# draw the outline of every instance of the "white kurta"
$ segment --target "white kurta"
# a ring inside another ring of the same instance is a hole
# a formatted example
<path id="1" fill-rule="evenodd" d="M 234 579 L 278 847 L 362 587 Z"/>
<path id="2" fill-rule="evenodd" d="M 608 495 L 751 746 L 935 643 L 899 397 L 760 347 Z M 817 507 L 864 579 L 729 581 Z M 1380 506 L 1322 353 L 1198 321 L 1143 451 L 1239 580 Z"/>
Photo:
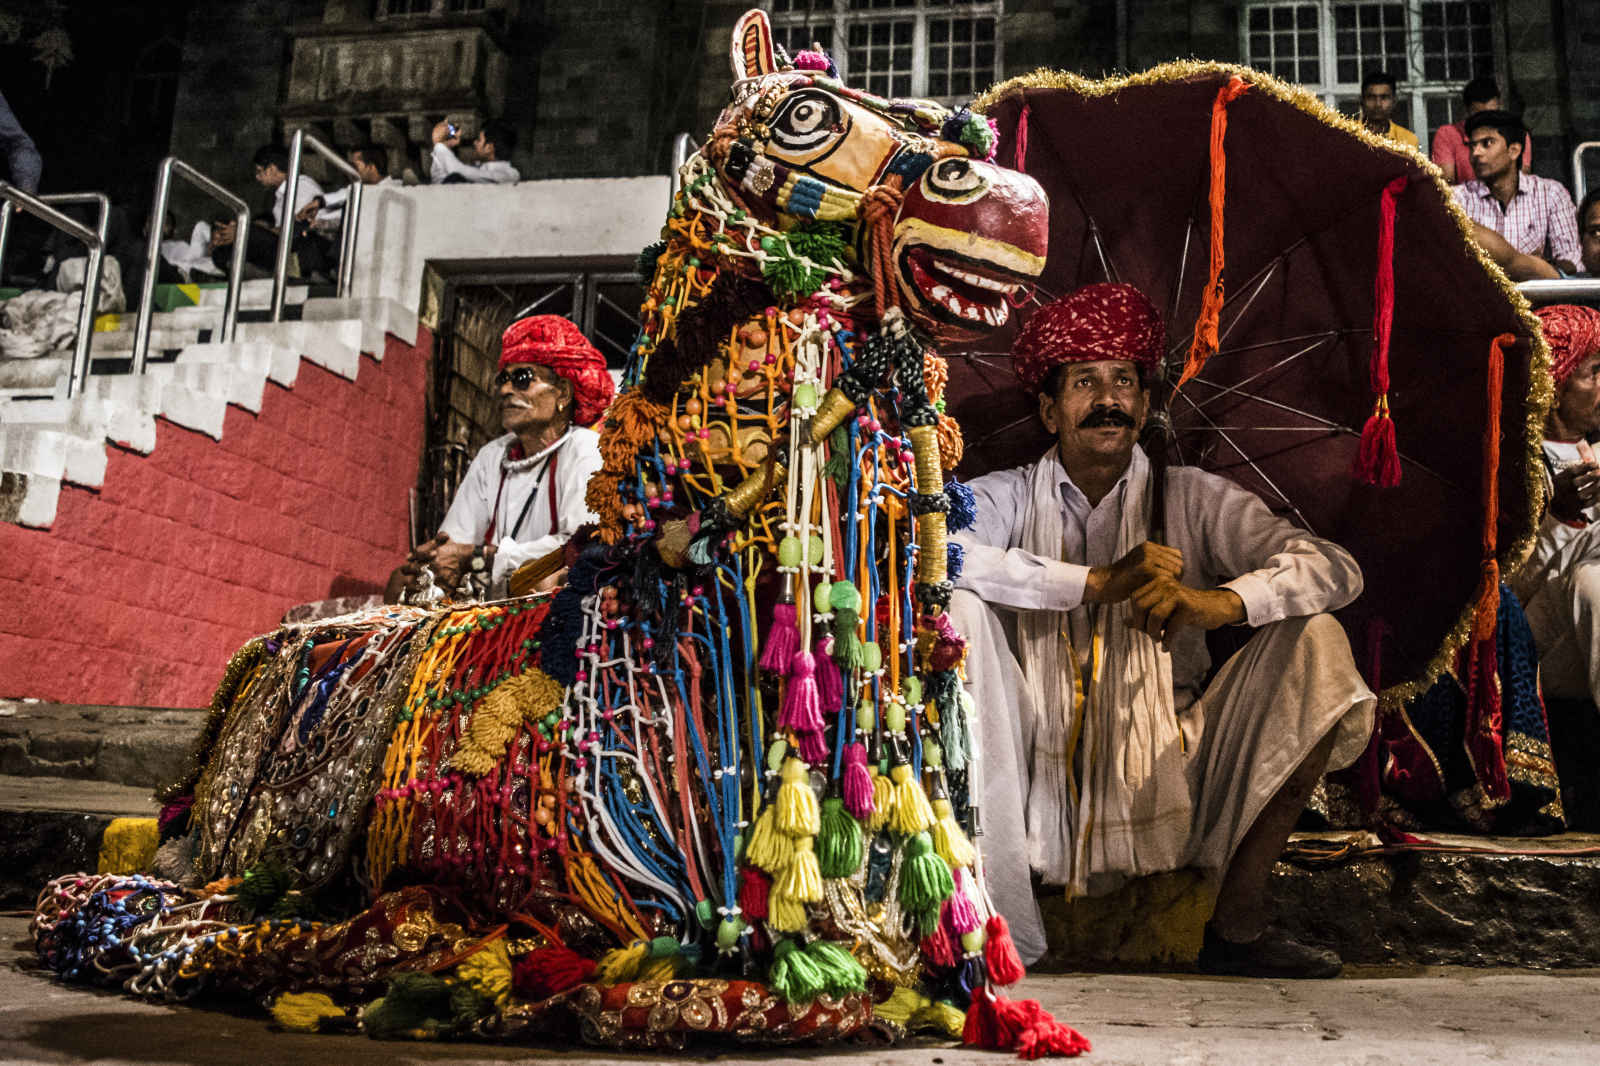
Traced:
<path id="1" fill-rule="evenodd" d="M 473 460 L 439 529 L 455 542 L 483 545 L 493 518 L 493 538 L 496 548 L 492 578 L 497 585 L 522 564 L 542 557 L 564 544 L 581 524 L 598 520 L 585 504 L 587 480 L 603 466 L 596 431 L 574 426 L 559 441 L 537 454 L 515 461 L 505 458 L 516 437 L 508 433 L 487 443 Z M 552 524 L 550 494 L 553 482 L 555 519 Z"/>
<path id="2" fill-rule="evenodd" d="M 1524 607 L 1539 655 L 1541 684 L 1548 695 L 1569 699 L 1600 699 L 1600 508 L 1589 508 L 1587 528 L 1569 525 L 1546 513 L 1530 557 L 1509 582 Z M 1543 453 L 1554 471 L 1559 471 L 1580 461 L 1577 444 L 1546 440 Z"/>
<path id="3" fill-rule="evenodd" d="M 1227 587 L 1240 595 L 1251 627 L 1267 627 L 1203 690 L 1211 662 L 1202 630 L 1183 628 L 1171 640 L 1171 669 L 1196 824 L 1186 863 L 1220 871 L 1264 804 L 1330 729 L 1339 729 L 1330 766 L 1349 765 L 1366 745 L 1375 698 L 1359 677 L 1338 624 L 1310 617 L 1349 604 L 1362 590 L 1360 570 L 1346 551 L 1272 514 L 1258 497 L 1227 479 L 1179 466 L 1167 471 L 1167 541 L 1184 553 L 1183 583 L 1199 588 Z M 1066 611 L 1075 649 L 1089 647 L 1090 611 L 1082 599 L 1089 568 L 1113 564 L 1129 473 L 1094 507 L 1071 481 L 1052 450 L 1039 461 L 1050 466 L 1059 492 L 1064 541 L 1059 559 L 1021 549 L 1033 467 L 998 472 L 970 481 L 978 507 L 975 527 L 952 535 L 966 552 L 958 590 L 951 613 L 969 639 L 968 674 L 980 720 L 981 779 L 972 786 L 982 805 L 982 849 L 991 892 L 1010 922 L 1025 959 L 1044 953 L 1043 931 L 1029 883 L 1030 858 L 1052 851 L 1039 836 L 1057 832 L 1069 797 L 1039 794 L 1033 742 L 1041 710 L 1032 707 L 1001 611 Z M 1118 878 L 1097 876 L 1090 890 L 1110 890 Z M 1060 869 L 1038 869 L 1047 882 L 1063 883 Z M 1149 465 L 1142 451 L 1135 449 L 1129 471 Z"/>

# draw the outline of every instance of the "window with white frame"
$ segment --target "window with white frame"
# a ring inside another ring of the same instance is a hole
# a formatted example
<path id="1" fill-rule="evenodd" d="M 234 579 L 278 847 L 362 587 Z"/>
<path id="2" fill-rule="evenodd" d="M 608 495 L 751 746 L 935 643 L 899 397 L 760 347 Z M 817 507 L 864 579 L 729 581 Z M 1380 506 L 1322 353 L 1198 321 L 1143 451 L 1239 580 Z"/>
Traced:
<path id="1" fill-rule="evenodd" d="M 1343 112 L 1359 114 L 1360 79 L 1369 72 L 1385 70 L 1398 80 L 1394 120 L 1417 133 L 1426 149 L 1433 131 L 1457 117 L 1459 90 L 1469 79 L 1499 69 L 1494 31 L 1495 3 L 1489 0 L 1245 0 L 1241 20 L 1241 53 L 1250 65 L 1306 87 Z"/>
<path id="2" fill-rule="evenodd" d="M 818 44 L 832 56 L 845 83 L 882 96 L 931 98 L 954 104 L 965 103 L 999 79 L 1001 56 L 999 21 L 1002 5 L 998 0 L 769 0 L 776 41 L 791 54 Z"/>

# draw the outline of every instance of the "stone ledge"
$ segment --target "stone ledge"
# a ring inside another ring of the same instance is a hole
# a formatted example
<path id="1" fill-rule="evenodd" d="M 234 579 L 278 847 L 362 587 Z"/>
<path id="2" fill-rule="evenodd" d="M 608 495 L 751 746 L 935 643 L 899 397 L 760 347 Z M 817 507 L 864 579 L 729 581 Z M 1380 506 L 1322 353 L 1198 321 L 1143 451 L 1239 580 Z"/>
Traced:
<path id="1" fill-rule="evenodd" d="M 96 870 L 106 827 L 118 817 L 152 817 L 157 813 L 155 803 L 146 789 L 96 782 L 38 777 L 19 778 L 0 775 L 0 907 L 31 907 L 41 887 L 51 878 L 76 871 Z"/>
<path id="2" fill-rule="evenodd" d="M 148 790 L 180 774 L 206 720 L 207 710 L 74 705 L 0 699 L 0 773 L 25 778 L 46 777 L 74 779 L 132 786 Z"/>

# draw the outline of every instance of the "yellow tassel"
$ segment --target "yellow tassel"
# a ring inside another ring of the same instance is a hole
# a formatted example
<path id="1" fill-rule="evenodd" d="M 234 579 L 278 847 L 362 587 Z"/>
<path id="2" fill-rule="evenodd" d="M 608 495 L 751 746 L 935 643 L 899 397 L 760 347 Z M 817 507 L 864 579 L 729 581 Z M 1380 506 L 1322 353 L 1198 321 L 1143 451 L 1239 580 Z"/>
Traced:
<path id="1" fill-rule="evenodd" d="M 270 1012 L 274 1020 L 282 1028 L 293 1032 L 314 1033 L 319 1031 L 322 1020 L 345 1017 L 346 1012 L 324 993 L 286 993 L 278 997 L 271 1005 Z"/>
<path id="2" fill-rule="evenodd" d="M 903 1026 L 907 1025 L 912 1015 L 930 1003 L 930 999 L 913 988 L 905 986 L 896 986 L 885 1000 L 872 1006 L 874 1015 Z"/>
<path id="3" fill-rule="evenodd" d="M 905 1024 L 909 1031 L 934 1030 L 951 1039 L 961 1039 L 964 1033 L 966 1018 L 965 1013 L 948 1003 L 940 1001 L 932 1001 L 916 1010 Z"/>
<path id="4" fill-rule="evenodd" d="M 941 797 L 932 802 L 931 808 L 936 820 L 932 830 L 932 840 L 936 853 L 953 868 L 971 867 L 976 858 L 975 851 L 955 819 L 952 805 L 947 798 Z"/>
<path id="5" fill-rule="evenodd" d="M 649 954 L 650 946 L 648 941 L 636 940 L 625 948 L 614 949 L 606 953 L 598 963 L 596 977 L 598 983 L 604 985 L 613 985 L 634 980 Z"/>
<path id="6" fill-rule="evenodd" d="M 915 777 L 909 764 L 900 764 L 891 768 L 890 776 L 894 784 L 894 799 L 890 825 L 895 831 L 904 835 L 911 835 L 931 829 L 935 822 L 934 815 L 926 795 Z"/>
<path id="7" fill-rule="evenodd" d="M 788 898 L 804 903 L 819 903 L 823 897 L 823 886 L 817 858 L 814 851 L 814 838 L 802 837 L 795 840 L 793 856 L 781 879 L 781 893 Z"/>
<path id="8" fill-rule="evenodd" d="M 456 967 L 456 977 L 462 983 L 466 984 L 494 1003 L 497 1009 L 503 1009 L 510 1000 L 512 985 L 512 967 L 505 940 L 501 937 L 463 961 Z"/>
<path id="9" fill-rule="evenodd" d="M 894 789 L 890 779 L 873 768 L 871 774 L 874 797 L 874 809 L 868 815 L 864 822 L 865 829 L 876 834 L 884 829 L 893 811 L 894 799 Z"/>
<path id="10" fill-rule="evenodd" d="M 97 872 L 103 874 L 132 874 L 150 870 L 158 845 L 158 823 L 156 818 L 120 817 L 113 819 L 106 827 L 99 847 Z"/>
<path id="11" fill-rule="evenodd" d="M 775 876 L 783 872 L 791 864 L 794 846 L 792 838 L 776 831 L 777 803 L 771 803 L 757 817 L 745 848 L 744 857 L 746 862 Z"/>
<path id="12" fill-rule="evenodd" d="M 479 702 L 472 714 L 466 730 L 450 760 L 452 768 L 478 777 L 493 770 L 504 758 L 517 729 L 523 721 L 540 718 L 560 705 L 565 695 L 561 684 L 536 667 L 502 683 Z"/>
<path id="13" fill-rule="evenodd" d="M 634 980 L 641 982 L 664 982 L 672 980 L 677 976 L 680 962 L 683 957 L 679 955 L 648 959 L 640 968 Z"/>
<path id="14" fill-rule="evenodd" d="M 785 893 L 782 885 L 774 885 L 769 894 L 768 907 L 768 925 L 781 932 L 796 933 L 804 930 L 810 925 L 804 904 Z"/>
<path id="15" fill-rule="evenodd" d="M 809 771 L 805 763 L 796 758 L 791 757 L 785 760 L 782 770 L 782 779 L 777 798 L 777 829 L 791 836 L 816 836 L 820 830 L 820 808 L 809 778 Z"/>

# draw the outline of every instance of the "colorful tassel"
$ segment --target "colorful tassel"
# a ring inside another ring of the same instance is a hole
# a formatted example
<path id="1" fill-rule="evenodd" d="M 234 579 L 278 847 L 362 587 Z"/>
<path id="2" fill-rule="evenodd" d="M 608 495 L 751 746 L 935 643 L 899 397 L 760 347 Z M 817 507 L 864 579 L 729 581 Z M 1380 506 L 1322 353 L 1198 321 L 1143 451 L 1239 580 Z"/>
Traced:
<path id="1" fill-rule="evenodd" d="M 829 600 L 834 612 L 832 657 L 840 669 L 846 671 L 860 669 L 863 664 L 863 652 L 857 628 L 862 600 L 860 592 L 853 583 L 846 581 L 834 582 L 830 591 Z"/>
<path id="2" fill-rule="evenodd" d="M 819 939 L 811 942 L 805 949 L 806 954 L 820 972 L 824 990 L 829 996 L 840 997 L 854 993 L 864 993 L 868 974 L 865 969 L 846 948 L 835 942 Z"/>
<path id="3" fill-rule="evenodd" d="M 819 706 L 826 715 L 837 712 L 843 707 L 844 697 L 843 678 L 836 663 L 831 656 L 832 638 L 818 639 L 813 657 L 816 687 Z"/>
<path id="4" fill-rule="evenodd" d="M 955 945 L 943 923 L 939 923 L 932 931 L 921 939 L 920 952 L 924 964 L 946 969 L 954 968 L 957 962 Z"/>
<path id="5" fill-rule="evenodd" d="M 740 870 L 740 883 L 737 894 L 737 904 L 742 915 L 747 919 L 753 921 L 765 920 L 768 916 L 768 904 L 771 882 L 768 876 L 754 867 L 746 866 Z"/>
<path id="6" fill-rule="evenodd" d="M 815 677 L 815 662 L 810 652 L 802 650 L 793 653 L 790 660 L 788 682 L 778 722 L 779 727 L 799 733 L 817 733 L 824 729 L 825 723 L 820 712 L 819 695 Z"/>
<path id="7" fill-rule="evenodd" d="M 930 1029 L 951 1040 L 960 1040 L 964 1032 L 966 1016 L 962 1010 L 948 1003 L 935 1000 L 917 1009 L 906 1022 L 907 1030 L 918 1031 Z"/>
<path id="8" fill-rule="evenodd" d="M 887 998 L 873 1005 L 873 1014 L 877 1017 L 903 1026 L 907 1024 L 914 1013 L 931 1001 L 912 987 L 897 985 L 891 991 Z"/>
<path id="9" fill-rule="evenodd" d="M 1181 387 L 1201 370 L 1219 345 L 1218 328 L 1224 293 L 1223 273 L 1225 264 L 1224 235 L 1226 172 L 1225 136 L 1228 122 L 1227 111 L 1229 103 L 1248 90 L 1249 86 L 1241 77 L 1233 76 L 1217 93 L 1212 106 L 1210 142 L 1209 229 L 1209 274 L 1195 326 L 1193 337 L 1177 387 Z"/>
<path id="10" fill-rule="evenodd" d="M 905 845 L 900 876 L 899 896 L 902 907 L 916 916 L 923 931 L 927 933 L 939 924 L 941 903 L 954 891 L 954 884 L 949 865 L 934 852 L 932 842 L 926 832 L 918 832 L 909 837 Z"/>
<path id="11" fill-rule="evenodd" d="M 778 831 L 777 822 L 778 803 L 774 802 L 766 805 L 756 819 L 745 846 L 744 857 L 746 862 L 774 875 L 782 872 L 790 862 L 793 852 L 793 842 L 789 837 Z"/>
<path id="12" fill-rule="evenodd" d="M 804 904 L 783 893 L 780 886 L 775 884 L 769 893 L 767 922 L 772 928 L 781 932 L 796 933 L 805 930 L 810 923 Z"/>
<path id="13" fill-rule="evenodd" d="M 963 1041 L 966 1045 L 995 1050 L 1015 1050 L 1021 1058 L 1034 1059 L 1050 1055 L 1075 1056 L 1091 1050 L 1089 1041 L 1074 1030 L 1058 1022 L 1034 1000 L 1011 1001 L 986 988 L 975 990 L 963 1032 Z"/>
<path id="14" fill-rule="evenodd" d="M 1409 179 L 1402 175 L 1389 182 L 1381 195 L 1374 290 L 1373 350 L 1369 371 L 1371 388 L 1376 396 L 1373 412 L 1363 427 L 1355 471 L 1357 477 L 1366 483 L 1388 488 L 1397 486 L 1402 478 L 1395 429 L 1389 408 L 1389 375 L 1388 362 L 1393 315 L 1394 294 L 1393 249 L 1397 197 L 1407 186 Z"/>
<path id="15" fill-rule="evenodd" d="M 642 939 L 633 941 L 627 947 L 614 949 L 606 953 L 599 962 L 595 976 L 598 982 L 603 985 L 614 985 L 634 980 L 640 968 L 651 953 L 651 943 Z"/>
<path id="16" fill-rule="evenodd" d="M 775 882 L 773 891 L 800 903 L 814 903 L 821 902 L 823 895 L 822 879 L 812 837 L 807 836 L 795 839 L 793 856 L 783 875 Z"/>
<path id="17" fill-rule="evenodd" d="M 761 670 L 780 675 L 790 669 L 791 660 L 799 649 L 799 632 L 797 622 L 797 608 L 793 602 L 786 598 L 774 605 L 773 618 L 766 644 L 759 662 Z"/>
<path id="18" fill-rule="evenodd" d="M 792 757 L 785 760 L 782 770 L 782 783 L 778 791 L 776 829 L 793 837 L 813 837 L 820 831 L 820 811 L 816 796 L 810 784 L 808 767 L 800 760 Z"/>
<path id="19" fill-rule="evenodd" d="M 597 968 L 596 962 L 562 945 L 555 945 L 531 951 L 518 959 L 513 969 L 512 987 L 520 999 L 538 1002 L 587 982 L 595 975 Z"/>
<path id="20" fill-rule="evenodd" d="M 818 862 L 822 877 L 831 879 L 851 876 L 860 867 L 863 857 L 863 841 L 861 827 L 855 818 L 846 810 L 844 800 L 837 796 L 830 796 L 823 801 L 821 808 L 821 825 L 816 846 Z"/>
<path id="21" fill-rule="evenodd" d="M 902 763 L 891 767 L 890 775 L 894 790 L 894 795 L 889 823 L 895 832 L 908 836 L 926 831 L 935 824 L 935 817 L 926 795 L 908 763 Z"/>
<path id="22" fill-rule="evenodd" d="M 1025 971 L 1012 939 L 1006 919 L 1000 913 L 994 913 L 986 923 L 985 932 L 984 955 L 990 977 L 997 985 L 1005 986 L 1017 983 L 1025 976 Z"/>
<path id="23" fill-rule="evenodd" d="M 980 929 L 981 921 L 970 893 L 970 879 L 963 870 L 957 869 L 953 875 L 954 889 L 944 908 L 944 923 L 955 937 L 961 938 Z"/>
<path id="24" fill-rule="evenodd" d="M 800 732 L 795 734 L 797 742 L 797 749 L 801 759 L 810 764 L 817 765 L 826 762 L 829 753 L 825 731 L 818 730 L 813 732 Z"/>
<path id="25" fill-rule="evenodd" d="M 867 769 L 867 756 L 865 746 L 858 741 L 848 746 L 844 752 L 842 777 L 843 803 L 851 815 L 858 819 L 865 819 L 876 810 L 872 778 Z"/>
<path id="26" fill-rule="evenodd" d="M 895 793 L 893 783 L 889 777 L 883 774 L 877 766 L 872 766 L 870 772 L 873 795 L 873 805 L 871 813 L 864 819 L 864 825 L 871 832 L 880 832 L 887 826 L 893 807 Z"/>
<path id="27" fill-rule="evenodd" d="M 774 951 L 774 962 L 769 970 L 767 983 L 770 989 L 781 998 L 790 1003 L 809 1003 L 825 990 L 824 976 L 814 960 L 801 950 L 795 941 L 786 939 L 776 945 Z"/>
<path id="28" fill-rule="evenodd" d="M 976 859 L 975 851 L 956 821 L 951 803 L 946 797 L 940 796 L 931 803 L 931 812 L 935 820 L 932 829 L 932 838 L 936 852 L 952 867 L 970 867 Z"/>
<path id="29" fill-rule="evenodd" d="M 971 697 L 962 689 L 947 709 L 940 704 L 941 724 L 941 742 L 943 747 L 945 766 L 952 771 L 960 771 L 966 769 L 970 749 L 969 724 L 968 715 L 972 705 Z"/>

